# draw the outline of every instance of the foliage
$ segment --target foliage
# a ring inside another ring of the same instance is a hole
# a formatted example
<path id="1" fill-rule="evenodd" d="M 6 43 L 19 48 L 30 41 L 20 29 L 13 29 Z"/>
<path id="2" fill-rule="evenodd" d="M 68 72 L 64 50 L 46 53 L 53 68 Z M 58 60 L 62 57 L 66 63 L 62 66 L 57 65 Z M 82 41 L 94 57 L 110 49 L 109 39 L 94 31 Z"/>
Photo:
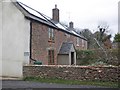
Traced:
<path id="1" fill-rule="evenodd" d="M 110 35 L 106 35 L 103 39 L 102 41 L 104 42 L 105 41 L 108 39 L 110 40 L 111 36 L 112 38 L 111 33 Z"/>
<path id="2" fill-rule="evenodd" d="M 103 33 L 101 37 L 100 35 L 101 35 L 99 31 L 98 31 L 93 34 L 94 36 L 94 38 L 96 38 L 100 45 L 101 46 L 104 48 L 109 49 L 111 49 L 112 45 L 112 41 L 110 40 L 111 38 L 111 34 L 107 35 L 109 34 Z M 98 48 L 100 48 L 99 46 Z M 97 47 L 96 46 L 96 48 L 97 48 Z"/>
<path id="3" fill-rule="evenodd" d="M 27 81 L 32 81 L 37 82 L 50 83 L 58 83 L 63 84 L 76 85 L 88 85 L 101 86 L 114 87 L 118 87 L 118 83 L 116 82 L 110 82 L 96 81 L 86 81 L 72 80 L 67 80 L 55 78 L 48 78 L 34 77 L 26 77 L 22 80 Z"/>
<path id="4" fill-rule="evenodd" d="M 108 48 L 108 49 L 112 47 L 112 44 L 110 38 L 111 38 L 111 35 L 109 35 L 105 33 L 106 29 L 102 28 L 102 30 L 101 30 L 101 27 L 99 27 L 100 30 L 95 32 L 95 33 L 92 33 L 89 29 L 85 29 L 79 33 L 82 35 L 88 40 L 88 49 L 96 49 L 96 48 L 100 48 L 97 43 L 96 40 L 97 40 L 100 46 L 106 47 L 105 48 Z M 102 30 L 104 30 L 102 31 Z M 97 39 L 95 40 L 95 39 Z"/>
<path id="5" fill-rule="evenodd" d="M 93 45 L 92 44 L 96 42 L 94 41 L 92 32 L 88 29 L 84 29 L 84 30 L 80 32 L 81 35 L 85 37 L 88 41 L 88 49 L 93 48 Z"/>
<path id="6" fill-rule="evenodd" d="M 107 24 L 103 23 L 102 22 L 99 26 L 98 24 L 99 33 L 100 33 L 98 41 L 102 42 L 102 41 L 104 37 L 105 32 L 106 32 L 109 27 Z"/>
<path id="7" fill-rule="evenodd" d="M 106 60 L 106 57 L 103 51 L 98 49 L 95 50 L 77 50 L 77 61 L 78 65 L 113 65 L 117 66 L 118 64 L 118 49 L 114 49 L 108 50 L 110 49 L 106 50 L 107 55 L 108 55 Z"/>
<path id="8" fill-rule="evenodd" d="M 81 65 L 88 65 L 94 62 L 95 61 L 94 52 L 95 51 L 89 50 L 77 50 L 77 62 L 78 60 L 77 64 L 78 63 Z"/>
<path id="9" fill-rule="evenodd" d="M 118 32 L 116 35 L 115 33 L 114 41 L 116 42 L 120 42 L 120 34 Z"/>
<path id="10" fill-rule="evenodd" d="M 119 59 L 118 55 L 119 57 L 119 52 L 118 51 L 120 50 L 116 49 L 112 49 L 107 51 L 109 59 L 108 57 L 108 62 L 106 63 L 110 65 L 114 65 L 118 66 L 119 64 L 119 60 L 117 59 Z"/>

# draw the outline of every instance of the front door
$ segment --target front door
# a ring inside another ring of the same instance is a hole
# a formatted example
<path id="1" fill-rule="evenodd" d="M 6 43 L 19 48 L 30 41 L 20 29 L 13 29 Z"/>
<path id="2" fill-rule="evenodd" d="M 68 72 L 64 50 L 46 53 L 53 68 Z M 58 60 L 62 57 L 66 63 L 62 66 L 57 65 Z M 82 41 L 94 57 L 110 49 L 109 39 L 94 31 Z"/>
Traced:
<path id="1" fill-rule="evenodd" d="M 75 64 L 74 63 L 74 52 L 71 52 L 71 65 Z"/>

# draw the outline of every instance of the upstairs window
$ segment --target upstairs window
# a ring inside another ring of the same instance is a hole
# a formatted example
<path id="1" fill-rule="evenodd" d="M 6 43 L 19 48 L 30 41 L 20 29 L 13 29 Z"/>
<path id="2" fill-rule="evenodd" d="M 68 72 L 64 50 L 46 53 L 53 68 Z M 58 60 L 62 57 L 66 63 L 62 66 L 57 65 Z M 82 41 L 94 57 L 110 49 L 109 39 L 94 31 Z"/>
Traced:
<path id="1" fill-rule="evenodd" d="M 48 28 L 48 32 L 49 38 L 50 41 L 54 41 L 54 30 L 52 28 Z"/>
<path id="2" fill-rule="evenodd" d="M 84 40 L 82 38 L 82 46 L 84 49 Z"/>

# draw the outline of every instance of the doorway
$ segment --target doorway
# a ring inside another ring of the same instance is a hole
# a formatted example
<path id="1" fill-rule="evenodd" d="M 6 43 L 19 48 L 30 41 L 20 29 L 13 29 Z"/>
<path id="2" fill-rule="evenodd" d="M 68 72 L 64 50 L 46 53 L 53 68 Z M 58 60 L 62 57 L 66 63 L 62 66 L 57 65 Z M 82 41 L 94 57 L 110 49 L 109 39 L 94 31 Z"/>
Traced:
<path id="1" fill-rule="evenodd" d="M 75 64 L 74 63 L 74 52 L 71 52 L 71 65 Z"/>

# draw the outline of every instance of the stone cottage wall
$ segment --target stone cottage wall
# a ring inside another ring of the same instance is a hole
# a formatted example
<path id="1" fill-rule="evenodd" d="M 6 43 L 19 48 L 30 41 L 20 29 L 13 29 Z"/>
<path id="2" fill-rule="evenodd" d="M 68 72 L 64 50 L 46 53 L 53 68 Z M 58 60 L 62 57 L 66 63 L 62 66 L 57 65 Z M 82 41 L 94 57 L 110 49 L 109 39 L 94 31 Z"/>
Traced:
<path id="1" fill-rule="evenodd" d="M 60 66 L 24 66 L 23 71 L 24 78 L 25 77 L 30 77 L 28 76 L 36 77 L 40 77 L 55 78 L 76 80 L 93 80 L 108 81 L 118 81 L 118 67 L 94 67 L 90 66 L 92 67 L 88 66 L 62 66 L 58 65 Z"/>

